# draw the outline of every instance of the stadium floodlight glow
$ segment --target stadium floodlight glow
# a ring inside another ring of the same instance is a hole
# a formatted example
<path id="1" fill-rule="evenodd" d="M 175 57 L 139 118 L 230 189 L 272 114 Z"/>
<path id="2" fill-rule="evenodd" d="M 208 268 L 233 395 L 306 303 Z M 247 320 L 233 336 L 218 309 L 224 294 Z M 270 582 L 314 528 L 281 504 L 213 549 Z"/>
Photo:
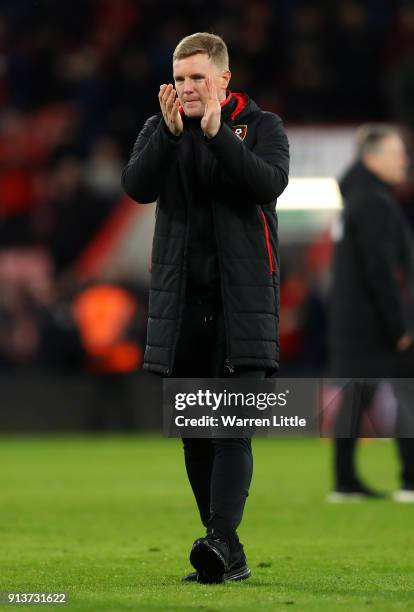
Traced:
<path id="1" fill-rule="evenodd" d="M 310 210 L 340 210 L 342 207 L 342 200 L 339 188 L 336 179 L 327 177 L 314 177 L 310 178 L 291 178 L 287 187 L 282 195 L 278 198 L 277 211 Z"/>

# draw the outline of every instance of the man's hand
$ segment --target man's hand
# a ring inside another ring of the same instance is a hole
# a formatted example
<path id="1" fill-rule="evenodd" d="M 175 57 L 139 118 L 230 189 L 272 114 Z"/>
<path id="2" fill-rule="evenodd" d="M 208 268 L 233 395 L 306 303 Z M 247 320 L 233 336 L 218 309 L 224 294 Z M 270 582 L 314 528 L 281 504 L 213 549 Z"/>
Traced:
<path id="1" fill-rule="evenodd" d="M 413 338 L 411 334 L 409 333 L 405 333 L 398 341 L 397 346 L 397 350 L 401 352 L 405 351 L 406 350 L 412 346 L 413 342 Z"/>
<path id="2" fill-rule="evenodd" d="M 221 120 L 221 108 L 217 93 L 216 86 L 214 80 L 211 76 L 207 76 L 205 80 L 205 92 L 203 99 L 205 106 L 204 114 L 201 120 L 201 128 L 207 138 L 212 138 L 216 135 L 220 128 Z"/>
<path id="3" fill-rule="evenodd" d="M 171 133 L 175 136 L 179 136 L 183 130 L 183 123 L 178 109 L 179 107 L 179 100 L 176 93 L 171 84 L 164 84 L 160 86 L 159 96 L 159 101 L 164 120 Z"/>

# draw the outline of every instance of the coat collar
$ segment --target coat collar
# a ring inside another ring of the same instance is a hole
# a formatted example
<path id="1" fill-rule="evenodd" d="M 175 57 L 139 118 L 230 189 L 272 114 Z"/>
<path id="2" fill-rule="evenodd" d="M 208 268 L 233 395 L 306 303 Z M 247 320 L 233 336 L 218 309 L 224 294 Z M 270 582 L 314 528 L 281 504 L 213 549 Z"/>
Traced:
<path id="1" fill-rule="evenodd" d="M 225 99 L 220 104 L 222 111 L 222 115 L 224 119 L 229 119 L 233 121 L 241 114 L 246 107 L 249 101 L 249 98 L 247 94 L 239 92 L 232 92 L 229 90 L 226 91 L 227 95 Z M 181 105 L 179 107 L 179 111 L 182 116 L 184 116 L 184 111 Z"/>

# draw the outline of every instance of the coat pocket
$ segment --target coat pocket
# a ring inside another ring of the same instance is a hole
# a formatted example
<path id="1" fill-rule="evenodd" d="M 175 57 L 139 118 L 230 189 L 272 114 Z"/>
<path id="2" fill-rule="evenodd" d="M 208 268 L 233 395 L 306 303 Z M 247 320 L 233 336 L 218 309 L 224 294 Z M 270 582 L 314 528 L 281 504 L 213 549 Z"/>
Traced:
<path id="1" fill-rule="evenodd" d="M 272 274 L 276 272 L 276 268 L 275 259 L 273 254 L 272 247 L 270 239 L 270 235 L 268 226 L 265 214 L 263 210 L 261 210 L 264 228 L 264 232 L 267 252 L 270 272 Z"/>

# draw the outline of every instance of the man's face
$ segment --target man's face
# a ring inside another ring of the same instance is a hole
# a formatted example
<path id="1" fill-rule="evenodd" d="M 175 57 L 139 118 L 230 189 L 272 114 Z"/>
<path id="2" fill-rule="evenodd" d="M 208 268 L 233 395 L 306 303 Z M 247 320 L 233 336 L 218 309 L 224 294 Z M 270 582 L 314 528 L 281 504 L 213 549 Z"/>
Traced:
<path id="1" fill-rule="evenodd" d="M 395 134 L 384 138 L 377 152 L 371 156 L 374 163 L 374 170 L 379 175 L 382 180 L 391 185 L 397 185 L 402 183 L 407 179 L 408 163 L 408 158 L 402 138 L 399 135 Z"/>
<path id="2" fill-rule="evenodd" d="M 217 67 L 205 53 L 198 53 L 183 59 L 178 59 L 173 62 L 173 73 L 177 94 L 186 116 L 191 117 L 202 117 L 204 113 L 206 91 L 205 78 L 212 75 L 216 85 L 219 101 L 226 99 L 226 89 L 231 76 L 228 70 L 224 71 Z"/>

